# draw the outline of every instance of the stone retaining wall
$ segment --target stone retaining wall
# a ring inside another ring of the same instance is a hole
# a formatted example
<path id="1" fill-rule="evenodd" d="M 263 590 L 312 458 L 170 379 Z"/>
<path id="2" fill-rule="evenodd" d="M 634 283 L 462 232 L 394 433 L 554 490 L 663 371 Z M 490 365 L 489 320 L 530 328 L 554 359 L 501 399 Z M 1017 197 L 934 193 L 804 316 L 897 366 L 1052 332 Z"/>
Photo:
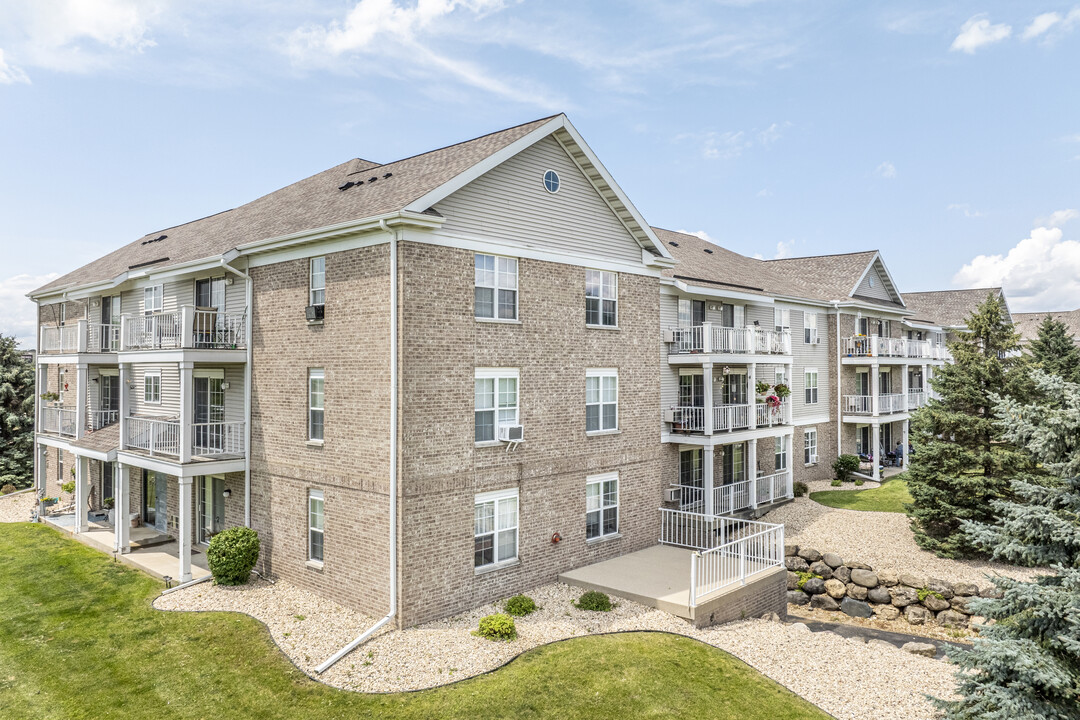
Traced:
<path id="1" fill-rule="evenodd" d="M 811 548 L 788 544 L 785 548 L 785 563 L 787 570 L 787 597 L 789 605 L 808 605 L 812 608 L 842 612 L 854 617 L 894 620 L 902 617 L 911 624 L 936 623 L 941 626 L 963 628 L 987 624 L 985 619 L 974 615 L 968 604 L 972 599 L 999 597 L 1001 592 L 992 585 L 982 588 L 971 582 L 952 583 L 920 574 L 885 570 L 875 571 L 868 565 L 856 562 L 846 562 L 834 553 L 821 553 Z"/>

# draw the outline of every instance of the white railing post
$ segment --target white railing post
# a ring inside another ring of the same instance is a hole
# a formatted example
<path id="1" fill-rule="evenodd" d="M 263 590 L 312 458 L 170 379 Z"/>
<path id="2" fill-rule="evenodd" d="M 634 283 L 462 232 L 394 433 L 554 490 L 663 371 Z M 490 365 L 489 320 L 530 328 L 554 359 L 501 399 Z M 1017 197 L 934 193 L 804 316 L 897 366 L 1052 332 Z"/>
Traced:
<path id="1" fill-rule="evenodd" d="M 694 552 L 691 556 L 690 581 L 689 596 L 689 607 L 696 607 L 697 589 L 697 565 L 701 555 L 699 552 Z"/>
<path id="2" fill-rule="evenodd" d="M 181 334 L 180 343 L 180 347 L 185 349 L 195 347 L 195 310 L 193 306 L 185 305 L 181 307 L 180 327 L 179 329 Z"/>
<path id="3" fill-rule="evenodd" d="M 750 363 L 747 368 L 747 377 L 748 395 L 751 399 L 751 404 L 748 410 L 748 427 L 752 430 L 757 428 L 757 414 L 755 410 L 756 398 L 756 363 Z"/>
<path id="4" fill-rule="evenodd" d="M 78 363 L 76 377 L 77 378 L 75 420 L 76 424 L 75 431 L 75 436 L 77 439 L 82 438 L 86 427 L 86 421 L 88 385 L 88 365 L 85 363 Z"/>
<path id="5" fill-rule="evenodd" d="M 705 435 L 712 435 L 714 431 L 713 388 L 713 363 L 707 362 L 702 364 L 703 370 L 704 400 L 704 420 L 703 430 Z"/>
<path id="6" fill-rule="evenodd" d="M 712 322 L 704 322 L 702 326 L 702 349 L 703 353 L 708 354 L 714 352 L 713 347 L 713 341 Z"/>
<path id="7" fill-rule="evenodd" d="M 180 403 L 181 407 L 178 438 L 179 442 L 178 454 L 180 463 L 188 463 L 191 459 L 192 442 L 193 400 L 193 362 L 185 361 L 179 363 L 180 381 Z M 191 306 L 185 306 L 185 310 Z"/>
<path id="8" fill-rule="evenodd" d="M 76 352 L 81 353 L 87 352 L 88 340 L 88 320 L 82 319 L 77 321 Z"/>

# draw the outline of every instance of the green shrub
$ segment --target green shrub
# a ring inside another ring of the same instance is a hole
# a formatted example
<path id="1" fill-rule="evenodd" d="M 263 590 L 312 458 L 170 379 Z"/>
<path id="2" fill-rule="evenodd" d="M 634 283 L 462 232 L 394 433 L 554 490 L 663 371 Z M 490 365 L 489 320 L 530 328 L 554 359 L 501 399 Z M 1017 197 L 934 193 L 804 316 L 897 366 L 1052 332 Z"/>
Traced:
<path id="1" fill-rule="evenodd" d="M 842 485 L 842 484 L 841 480 L 837 479 L 833 479 L 831 482 L 831 486 L 834 487 L 838 487 Z"/>
<path id="2" fill-rule="evenodd" d="M 854 481 L 854 485 L 858 486 L 862 486 L 864 484 L 864 480 L 861 478 L 856 478 Z"/>
<path id="3" fill-rule="evenodd" d="M 491 640 L 502 641 L 509 641 L 514 640 L 517 636 L 516 627 L 513 618 L 509 615 L 502 613 L 491 614 L 480 619 L 478 628 L 477 635 Z"/>
<path id="4" fill-rule="evenodd" d="M 505 604 L 504 609 L 507 614 L 514 616 L 525 616 L 534 612 L 538 609 L 534 600 L 526 595 L 517 595 L 508 599 Z"/>
<path id="5" fill-rule="evenodd" d="M 933 596 L 939 599 L 945 600 L 944 596 L 940 593 L 936 591 L 931 590 L 925 587 L 919 589 L 917 593 L 918 600 L 921 604 L 929 596 Z"/>
<path id="6" fill-rule="evenodd" d="M 9 483 L 4 485 L 0 489 L 0 495 L 5 495 L 13 493 L 17 490 L 14 485 Z"/>
<path id="7" fill-rule="evenodd" d="M 575 605 L 578 609 L 601 612 L 608 612 L 614 607 L 608 595 L 598 591 L 586 591 Z"/>
<path id="8" fill-rule="evenodd" d="M 805 483 L 800 481 L 793 484 L 793 495 L 796 497 L 801 497 L 806 495 L 808 491 L 808 487 Z"/>
<path id="9" fill-rule="evenodd" d="M 243 527 L 234 527 L 225 530 L 212 538 L 206 553 L 208 565 L 216 584 L 225 585 L 240 585 L 248 582 L 250 575 L 258 560 L 260 549 L 259 535 L 254 529 Z"/>
<path id="10" fill-rule="evenodd" d="M 73 480 L 62 484 L 60 487 L 63 492 L 69 494 L 73 494 L 75 491 L 76 482 Z"/>
<path id="11" fill-rule="evenodd" d="M 114 509 L 115 505 L 115 499 L 112 497 L 107 497 L 103 499 L 102 504 L 105 509 L 110 510 Z"/>
<path id="12" fill-rule="evenodd" d="M 859 469 L 860 461 L 857 455 L 845 454 L 839 456 L 833 464 L 832 467 L 835 473 L 835 479 L 845 482 L 849 480 L 851 474 Z"/>
<path id="13" fill-rule="evenodd" d="M 795 571 L 798 578 L 797 586 L 799 590 L 803 590 L 805 583 L 811 579 L 816 578 L 821 578 L 821 576 L 807 571 Z"/>

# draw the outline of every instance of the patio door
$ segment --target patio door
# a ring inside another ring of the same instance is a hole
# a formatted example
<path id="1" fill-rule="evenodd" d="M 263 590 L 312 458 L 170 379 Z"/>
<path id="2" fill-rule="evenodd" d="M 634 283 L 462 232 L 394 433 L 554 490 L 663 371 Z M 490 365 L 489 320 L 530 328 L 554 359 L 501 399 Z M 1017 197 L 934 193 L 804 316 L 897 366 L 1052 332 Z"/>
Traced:
<path id="1" fill-rule="evenodd" d="M 746 480 L 745 454 L 745 443 L 738 443 L 724 446 L 723 461 L 723 484 L 728 484 L 737 483 Z"/>
<path id="2" fill-rule="evenodd" d="M 747 374 L 743 372 L 732 371 L 728 375 L 724 376 L 723 385 L 723 404 L 744 405 L 748 402 Z"/>
<path id="3" fill-rule="evenodd" d="M 197 371 L 193 379 L 194 391 L 194 416 L 193 439 L 195 449 L 204 454 L 220 452 L 224 450 L 224 431 L 221 424 L 224 420 L 224 408 L 223 371 Z"/>
<path id="4" fill-rule="evenodd" d="M 698 327 L 704 324 L 706 317 L 706 306 L 705 301 L 682 298 L 678 300 L 679 327 Z"/>
<path id="5" fill-rule="evenodd" d="M 115 423 L 118 419 L 120 390 L 119 375 L 110 373 L 102 372 L 99 378 L 99 412 L 94 419 L 94 431 Z"/>
<path id="6" fill-rule="evenodd" d="M 165 474 L 152 471 L 144 471 L 143 490 L 143 520 L 148 525 L 163 533 L 167 532 L 167 478 Z"/>
<path id="7" fill-rule="evenodd" d="M 856 454 L 865 456 L 870 454 L 870 425 L 858 425 L 856 428 Z"/>
<path id="8" fill-rule="evenodd" d="M 680 374 L 679 405 L 685 407 L 704 407 L 704 378 L 702 374 L 698 373 L 694 374 Z"/>
<path id="9" fill-rule="evenodd" d="M 225 320 L 218 314 L 225 309 L 225 280 L 223 276 L 219 278 L 208 278 L 197 280 L 195 284 L 195 304 L 197 309 L 210 312 L 198 313 L 195 320 L 195 336 L 199 347 L 214 347 L 219 336 L 218 331 Z"/>
<path id="10" fill-rule="evenodd" d="M 879 375 L 880 382 L 879 383 L 879 391 L 880 395 L 892 394 L 891 385 L 891 372 L 887 369 L 882 369 Z"/>
<path id="11" fill-rule="evenodd" d="M 213 536 L 224 529 L 224 476 L 203 476 L 198 478 L 197 498 L 198 502 L 197 515 L 198 522 L 197 537 L 199 543 L 208 544 Z"/>
<path id="12" fill-rule="evenodd" d="M 871 393 L 869 371 L 860 369 L 856 371 L 855 378 L 855 383 L 856 395 L 863 396 L 869 396 Z"/>
<path id="13" fill-rule="evenodd" d="M 118 342 L 120 329 L 121 299 L 119 295 L 113 296 L 103 296 L 101 306 L 101 319 L 102 329 L 100 335 L 100 349 L 104 352 L 114 352 L 118 350 Z"/>

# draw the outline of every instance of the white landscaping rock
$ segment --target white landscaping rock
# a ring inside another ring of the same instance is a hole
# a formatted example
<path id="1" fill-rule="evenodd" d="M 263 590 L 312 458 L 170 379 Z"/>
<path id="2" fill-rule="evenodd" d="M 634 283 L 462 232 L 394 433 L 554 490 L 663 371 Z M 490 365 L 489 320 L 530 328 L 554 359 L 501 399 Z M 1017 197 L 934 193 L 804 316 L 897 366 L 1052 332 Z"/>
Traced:
<path id="1" fill-rule="evenodd" d="M 936 655 L 937 649 L 932 643 L 908 642 L 903 645 L 901 649 L 911 654 L 925 657 L 932 658 Z"/>
<path id="2" fill-rule="evenodd" d="M 31 491 L 6 495 L 0 495 L 0 523 L 30 522 L 32 509 L 36 503 L 36 493 Z"/>

